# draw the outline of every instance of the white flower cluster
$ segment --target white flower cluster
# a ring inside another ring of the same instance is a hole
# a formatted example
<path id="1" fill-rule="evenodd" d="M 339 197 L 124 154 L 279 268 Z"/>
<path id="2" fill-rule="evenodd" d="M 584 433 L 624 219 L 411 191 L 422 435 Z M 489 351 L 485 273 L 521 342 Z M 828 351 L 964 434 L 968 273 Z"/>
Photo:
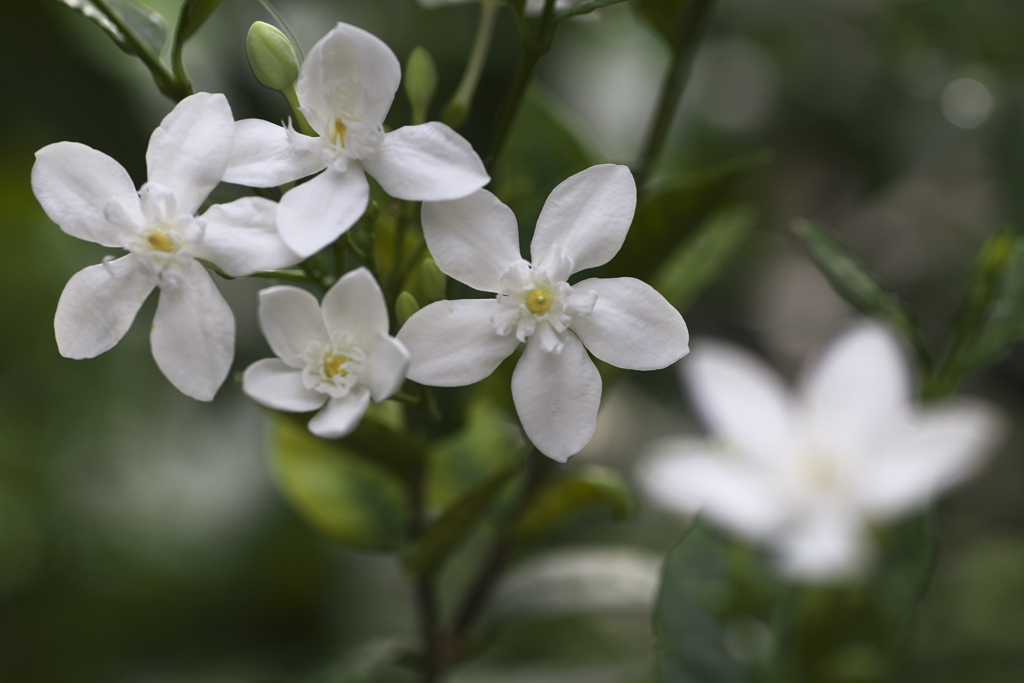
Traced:
<path id="1" fill-rule="evenodd" d="M 415 314 L 395 338 L 390 336 L 386 298 L 370 271 L 360 268 L 341 277 L 319 302 L 304 289 L 279 285 L 260 292 L 260 326 L 277 358 L 257 362 L 244 373 L 243 390 L 261 404 L 283 411 L 314 412 L 308 428 L 325 439 L 345 436 L 355 428 L 369 404 L 392 396 L 407 377 L 427 385 L 458 386 L 481 380 L 524 341 L 527 347 L 512 379 L 512 392 L 524 429 L 540 451 L 561 462 L 581 449 L 595 430 L 602 381 L 584 346 L 603 361 L 628 369 L 667 367 L 687 352 L 687 330 L 679 313 L 648 285 L 630 278 L 568 282 L 573 273 L 606 263 L 621 247 L 636 208 L 636 186 L 627 168 L 610 165 L 594 167 L 565 181 L 552 193 L 539 220 L 532 248 L 533 264 L 519 257 L 518 228 L 510 210 L 481 188 L 491 180 L 470 144 L 446 125 L 433 122 L 385 132 L 383 124 L 401 80 L 399 61 L 383 41 L 358 28 L 340 23 L 311 49 L 295 83 L 296 99 L 316 137 L 260 120 L 235 121 L 224 95 L 200 93 L 182 100 L 153 133 L 147 154 L 149 180 L 138 192 L 125 170 L 110 157 L 83 145 L 64 141 L 39 150 L 32 178 L 34 192 L 50 218 L 72 236 L 128 251 L 128 255 L 84 269 L 70 280 L 58 304 L 54 330 L 63 356 L 89 359 L 113 347 L 124 335 L 153 288 L 161 292 L 151 336 L 154 359 L 167 378 L 186 395 L 210 401 L 229 372 L 233 357 L 233 314 L 202 265 L 204 260 L 232 277 L 292 266 L 338 240 L 364 213 L 369 200 L 369 173 L 390 197 L 421 202 L 426 243 L 442 271 L 497 298 L 434 303 Z M 220 181 L 265 189 L 316 175 L 286 192 L 278 203 L 254 196 L 196 212 Z"/>

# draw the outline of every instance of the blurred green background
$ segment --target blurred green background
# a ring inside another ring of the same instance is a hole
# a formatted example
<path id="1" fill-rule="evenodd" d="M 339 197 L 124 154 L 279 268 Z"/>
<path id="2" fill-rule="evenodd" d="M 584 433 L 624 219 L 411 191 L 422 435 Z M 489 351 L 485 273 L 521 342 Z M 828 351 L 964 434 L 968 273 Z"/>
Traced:
<path id="1" fill-rule="evenodd" d="M 43 215 L 28 186 L 34 151 L 51 142 L 73 139 L 111 154 L 142 182 L 147 136 L 170 107 L 141 65 L 119 51 L 97 27 L 54 0 L 32 0 L 7 7 L 0 28 L 0 344 L 0 681 L 36 682 L 203 683 L 358 679 L 359 669 L 415 631 L 407 581 L 393 558 L 343 549 L 320 537 L 280 498 L 267 465 L 268 420 L 230 381 L 210 406 L 177 394 L 152 363 L 146 331 L 153 301 L 118 347 L 93 361 L 63 360 L 53 340 L 52 317 L 62 286 L 74 272 L 103 258 L 105 250 L 67 237 Z M 695 203 L 748 203 L 760 218 L 754 233 L 716 285 L 685 314 L 692 334 L 728 336 L 754 348 L 790 373 L 853 312 L 831 290 L 786 228 L 799 215 L 826 223 L 917 313 L 929 342 L 945 339 L 975 250 L 998 224 L 1024 230 L 1024 6 L 1019 0 L 719 0 L 655 181 L 665 186 L 735 160 L 754 168 L 726 188 L 694 182 Z M 490 620 L 503 626 L 482 659 L 456 674 L 457 681 L 651 681 L 651 597 L 658 563 L 685 527 L 641 502 L 636 517 L 620 524 L 592 515 L 562 529 L 547 542 L 595 569 L 594 587 L 559 581 L 559 557 L 527 560 L 500 593 Z M 983 474 L 941 503 L 941 550 L 933 584 L 920 607 L 904 681 L 989 683 L 1024 680 L 1024 465 L 1016 429 Z M 634 162 L 669 54 L 656 35 L 624 5 L 605 9 L 595 21 L 565 21 L 540 66 L 533 101 L 571 128 L 591 161 Z M 417 44 L 431 50 L 442 76 L 434 117 L 458 82 L 479 13 L 475 4 L 426 11 L 413 0 L 277 0 L 307 50 L 339 19 L 380 35 L 402 61 Z M 670 371 L 626 378 L 607 388 L 597 436 L 572 464 L 605 463 L 628 473 L 646 441 L 696 427 Z M 237 118 L 258 116 L 277 122 L 289 115 L 281 99 L 252 80 L 243 44 L 250 22 L 269 19 L 256 0 L 225 0 L 185 51 L 196 89 L 227 93 Z M 516 66 L 519 48 L 514 21 L 504 10 L 471 119 L 463 132 L 479 149 L 489 144 L 490 125 Z M 966 388 L 1001 404 L 1012 425 L 1024 414 L 1024 354 L 1016 351 Z M 507 178 L 502 190 L 526 227 L 551 187 L 578 168 L 558 155 L 528 176 Z M 238 370 L 267 353 L 255 321 L 256 282 L 218 282 L 238 316 Z M 523 116 L 508 157 L 528 161 L 551 151 L 533 116 Z M 155 0 L 151 4 L 172 22 L 180 2 Z M 401 126 L 408 107 L 400 94 L 390 123 Z M 770 163 L 745 164 L 767 149 Z"/>

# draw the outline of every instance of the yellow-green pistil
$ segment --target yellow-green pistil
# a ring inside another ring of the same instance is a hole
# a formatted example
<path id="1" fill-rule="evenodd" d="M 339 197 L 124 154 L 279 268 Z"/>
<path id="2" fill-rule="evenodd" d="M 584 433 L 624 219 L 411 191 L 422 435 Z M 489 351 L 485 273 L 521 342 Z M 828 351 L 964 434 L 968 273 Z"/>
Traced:
<path id="1" fill-rule="evenodd" d="M 349 374 L 345 366 L 348 362 L 349 358 L 343 355 L 338 355 L 332 354 L 324 358 L 324 371 L 327 376 L 332 378 L 336 376 L 345 377 Z"/>
<path id="2" fill-rule="evenodd" d="M 554 303 L 554 298 L 549 291 L 544 288 L 536 287 L 527 294 L 524 301 L 525 305 L 529 311 L 535 315 L 542 315 L 548 312 Z"/>
<path id="3" fill-rule="evenodd" d="M 334 122 L 334 128 L 330 137 L 332 144 L 339 144 L 343 148 L 345 147 L 345 143 L 347 132 L 347 127 L 340 118 L 336 118 Z"/>
<path id="4" fill-rule="evenodd" d="M 175 250 L 175 244 L 171 237 L 162 229 L 158 228 L 149 233 L 147 240 L 151 247 L 156 250 L 161 252 L 170 253 Z"/>

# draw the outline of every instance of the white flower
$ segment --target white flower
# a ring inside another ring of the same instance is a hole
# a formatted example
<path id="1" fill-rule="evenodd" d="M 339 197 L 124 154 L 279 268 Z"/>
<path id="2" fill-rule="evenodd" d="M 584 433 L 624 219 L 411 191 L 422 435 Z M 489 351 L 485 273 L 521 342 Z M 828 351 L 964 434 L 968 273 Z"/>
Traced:
<path id="1" fill-rule="evenodd" d="M 409 379 L 432 386 L 458 386 L 474 383 L 487 376 L 523 342 L 528 343 L 512 377 L 512 395 L 525 432 L 542 453 L 562 463 L 585 446 L 594 432 L 602 388 L 600 376 L 583 345 L 599 359 L 619 367 L 638 370 L 662 369 L 687 353 L 688 332 L 680 314 L 654 289 L 635 278 L 589 279 L 569 285 L 571 274 L 605 264 L 618 252 L 629 228 L 637 199 L 633 178 L 626 166 L 600 165 L 574 175 L 555 188 L 542 209 L 531 246 L 532 263 L 520 258 L 517 222 L 510 209 L 483 189 L 463 199 L 423 205 L 422 217 L 424 236 L 440 270 L 476 289 L 497 294 L 496 298 L 436 302 L 415 313 L 397 335 L 411 352 Z"/>
<path id="2" fill-rule="evenodd" d="M 242 389 L 255 401 L 273 409 L 291 412 L 307 412 L 323 408 L 309 423 L 309 430 L 324 438 L 339 438 L 353 431 L 365 413 L 369 400 L 382 401 L 396 392 L 404 381 L 409 355 L 402 343 L 388 335 L 388 315 L 383 292 L 368 270 L 360 268 L 346 274 L 324 295 L 322 309 L 312 294 L 296 287 L 278 286 L 260 290 L 259 317 L 262 331 L 277 358 L 258 361 L 245 370 Z"/>
<path id="3" fill-rule="evenodd" d="M 226 181 L 253 187 L 274 187 L 326 169 L 324 173 L 286 193 L 281 201 L 278 222 L 282 238 L 296 252 L 306 257 L 336 240 L 360 218 L 368 204 L 369 186 L 364 173 L 370 173 L 392 198 L 421 201 L 449 200 L 468 195 L 490 182 L 484 166 L 468 142 L 443 123 L 432 122 L 385 132 L 382 126 L 401 80 L 400 64 L 388 46 L 369 32 L 341 22 L 314 46 L 301 67 L 295 90 L 303 113 L 319 137 L 310 137 L 256 118 L 238 122 Z"/>
<path id="4" fill-rule="evenodd" d="M 668 507 L 691 512 L 697 509 L 710 520 L 743 537 L 768 543 L 785 574 L 803 580 L 837 580 L 862 572 L 870 557 L 869 524 L 895 518 L 924 505 L 935 496 L 970 475 L 999 436 L 998 420 L 986 406 L 960 400 L 917 408 L 911 400 L 913 386 L 906 361 L 890 331 L 876 323 L 865 322 L 851 328 L 833 343 L 805 377 L 796 394 L 789 391 L 778 376 L 752 355 L 720 342 L 697 342 L 689 359 L 680 366 L 696 408 L 718 440 L 712 441 L 682 440 L 663 444 L 642 469 L 642 483 L 655 500 Z"/>
<path id="5" fill-rule="evenodd" d="M 106 246 L 126 249 L 129 255 L 81 270 L 69 281 L 59 300 L 54 324 L 58 349 L 66 358 L 92 358 L 110 349 L 123 337 L 150 291 L 159 286 L 161 293 L 151 333 L 152 353 L 163 374 L 183 393 L 200 400 L 211 400 L 227 375 L 233 358 L 234 320 L 230 309 L 197 257 L 212 262 L 231 276 L 290 266 L 300 259 L 283 244 L 275 229 L 276 203 L 255 196 L 212 207 L 199 217 L 194 214 L 222 177 L 230 154 L 234 122 L 227 100 L 220 94 L 197 93 L 181 101 L 164 119 L 151 137 L 146 157 L 150 180 L 138 192 L 125 169 L 107 155 L 81 144 L 62 141 L 38 150 L 31 177 L 34 193 L 49 217 L 70 235 Z"/>

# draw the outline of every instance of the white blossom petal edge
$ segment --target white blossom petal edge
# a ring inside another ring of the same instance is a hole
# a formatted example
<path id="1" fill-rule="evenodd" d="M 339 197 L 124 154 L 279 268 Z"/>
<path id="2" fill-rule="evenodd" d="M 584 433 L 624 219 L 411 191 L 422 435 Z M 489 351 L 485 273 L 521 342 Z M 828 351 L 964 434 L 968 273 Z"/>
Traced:
<path id="1" fill-rule="evenodd" d="M 469 195 L 491 181 L 481 160 L 466 140 L 444 124 L 432 122 L 385 132 L 383 125 L 401 80 L 401 68 L 395 55 L 381 39 L 355 26 L 339 23 L 310 50 L 296 82 L 296 94 L 303 114 L 318 137 L 307 136 L 293 130 L 256 120 L 239 120 L 233 148 L 224 181 L 256 187 L 272 187 L 322 171 L 326 177 L 314 185 L 296 188 L 284 196 L 278 228 L 287 246 L 305 257 L 321 250 L 349 229 L 364 212 L 369 198 L 364 172 L 374 177 L 389 195 L 399 199 L 422 201 L 451 200 Z M 289 200 L 289 195 L 300 191 L 302 202 Z"/>
<path id="2" fill-rule="evenodd" d="M 410 317 L 397 336 L 410 350 L 409 379 L 431 386 L 460 386 L 484 379 L 523 341 L 528 344 L 512 378 L 512 394 L 524 431 L 540 452 L 562 463 L 586 446 L 594 432 L 602 389 L 599 373 L 586 350 L 608 363 L 628 369 L 651 370 L 669 366 L 688 352 L 688 332 L 680 313 L 649 285 L 631 278 L 591 279 L 570 286 L 568 280 L 575 272 L 605 264 L 620 250 L 636 206 L 636 185 L 627 167 L 608 164 L 592 167 L 565 180 L 549 196 L 540 215 L 531 247 L 532 263 L 520 257 L 516 218 L 492 193 L 482 190 L 458 200 L 425 204 L 421 216 L 426 242 L 440 270 L 474 288 L 496 294 L 494 299 L 433 302 Z"/>
<path id="3" fill-rule="evenodd" d="M 170 382 L 187 396 L 210 401 L 226 377 L 233 359 L 234 321 L 231 311 L 197 258 L 205 258 L 233 276 L 290 266 L 300 260 L 276 234 L 276 203 L 256 197 L 212 207 L 202 216 L 194 215 L 225 172 L 231 150 L 234 121 L 227 100 L 221 94 L 198 93 L 179 102 L 152 134 L 146 156 L 149 181 L 137 192 L 126 170 L 109 156 L 79 143 L 59 142 L 38 150 L 32 172 L 32 189 L 47 215 L 71 236 L 131 252 L 126 256 L 84 269 L 69 280 L 59 300 L 54 323 L 57 345 L 62 355 L 71 358 L 91 358 L 112 348 L 124 336 L 146 298 L 158 286 L 162 292 L 151 337 L 153 357 Z"/>
<path id="4" fill-rule="evenodd" d="M 873 554 L 868 532 L 872 524 L 888 521 L 922 506 L 975 471 L 1001 436 L 1001 421 L 992 409 L 973 400 L 957 399 L 921 407 L 912 403 L 910 369 L 893 332 L 877 323 L 866 320 L 847 329 L 806 373 L 796 392 L 790 391 L 776 374 L 751 355 L 728 344 L 701 340 L 695 344 L 690 359 L 679 368 L 697 409 L 716 438 L 699 442 L 691 439 L 662 442 L 640 468 L 640 482 L 655 502 L 688 515 L 697 510 L 712 522 L 737 535 L 766 544 L 772 550 L 781 571 L 792 579 L 812 582 L 845 580 L 863 573 Z"/>
<path id="5" fill-rule="evenodd" d="M 309 292 L 292 286 L 278 286 L 261 290 L 259 298 L 259 319 L 262 330 L 277 358 L 259 361 L 250 366 L 243 375 L 243 390 L 259 404 L 287 412 L 321 411 L 308 422 L 310 431 L 323 438 L 340 438 L 352 432 L 362 418 L 370 399 L 379 402 L 393 395 L 402 385 L 409 362 L 409 353 L 401 343 L 388 335 L 388 318 L 384 294 L 368 269 L 359 268 L 346 274 L 325 294 L 322 307 Z"/>

